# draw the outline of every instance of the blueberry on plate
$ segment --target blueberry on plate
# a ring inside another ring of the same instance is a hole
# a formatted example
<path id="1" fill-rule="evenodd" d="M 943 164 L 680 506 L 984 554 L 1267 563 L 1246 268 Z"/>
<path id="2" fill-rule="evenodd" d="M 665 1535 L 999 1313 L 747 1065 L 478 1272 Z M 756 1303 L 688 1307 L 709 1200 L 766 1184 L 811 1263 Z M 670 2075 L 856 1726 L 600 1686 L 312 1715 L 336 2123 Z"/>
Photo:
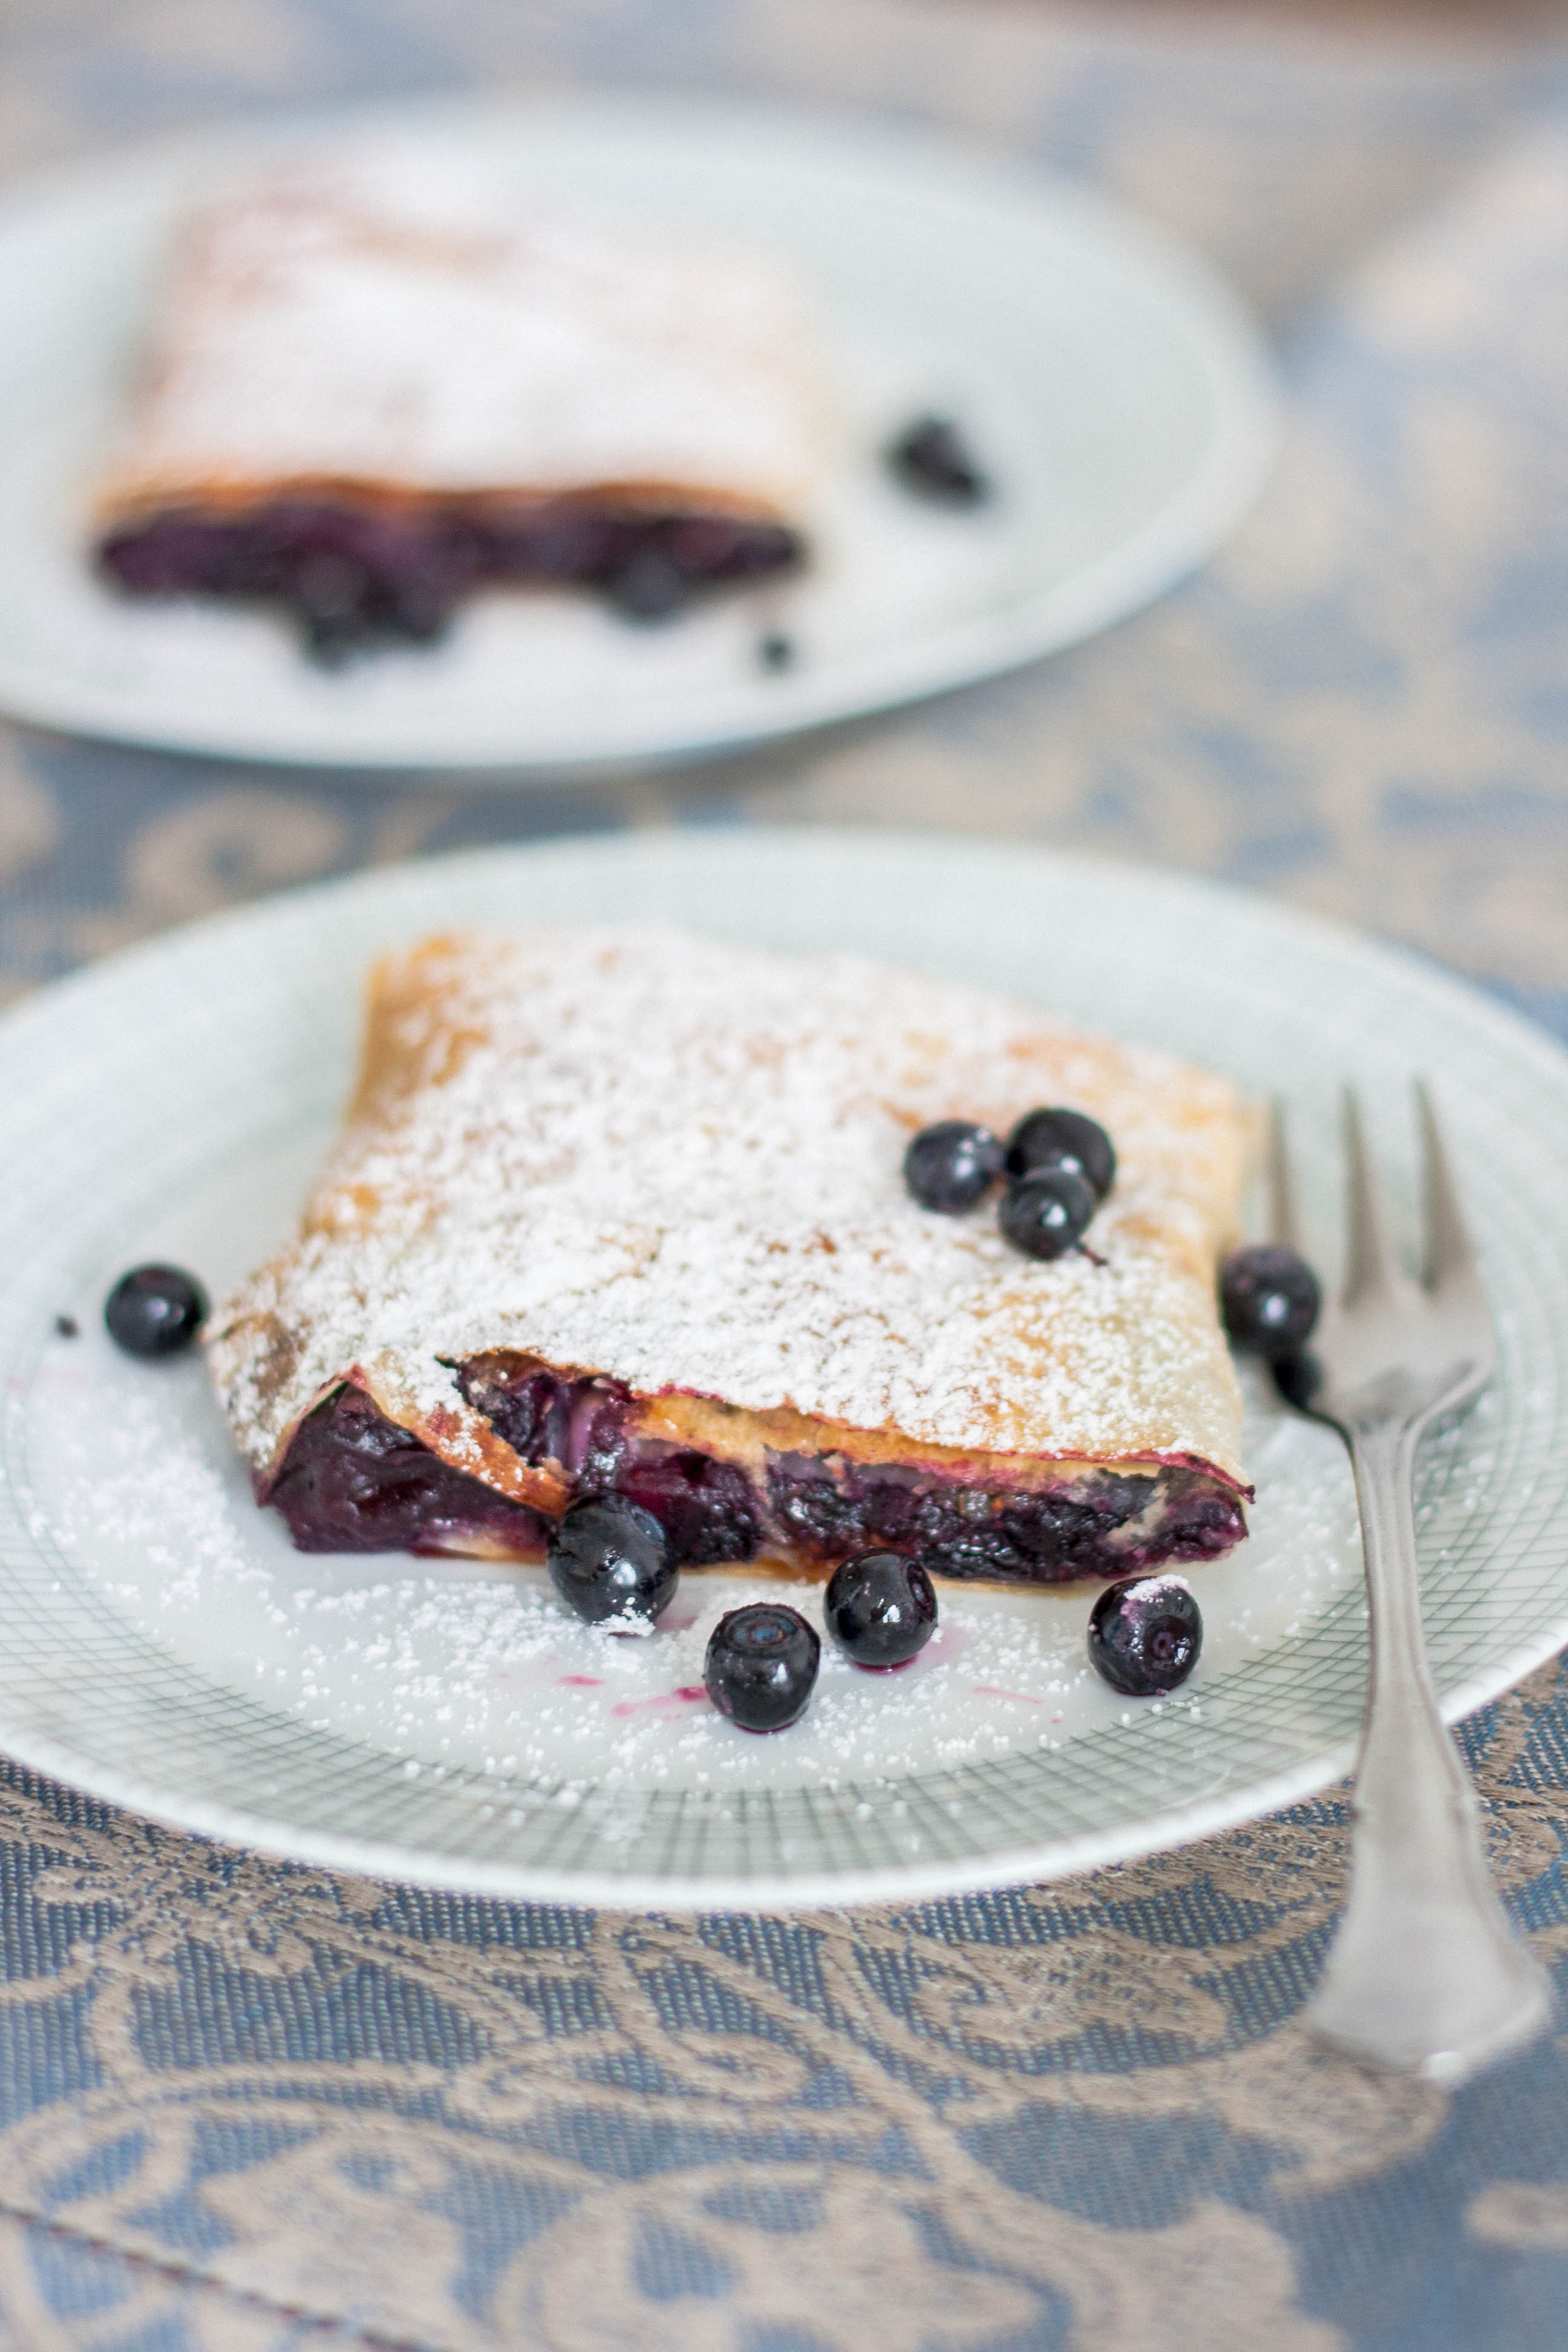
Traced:
<path id="1" fill-rule="evenodd" d="M 182 1352 L 194 1342 L 208 1313 L 208 1301 L 201 1285 L 184 1270 L 161 1264 L 147 1264 L 129 1270 L 111 1288 L 105 1302 L 104 1318 L 110 1335 L 124 1352 L 142 1360 L 157 1360 Z"/>
<path id="2" fill-rule="evenodd" d="M 1066 1167 L 1082 1177 L 1100 1202 L 1111 1190 L 1116 1171 L 1116 1152 L 1105 1129 L 1090 1117 L 1064 1107 L 1035 1109 L 1018 1122 L 1007 1142 L 1007 1169 L 1016 1179 L 1047 1166 Z"/>
<path id="3" fill-rule="evenodd" d="M 1077 1244 L 1093 1219 L 1098 1204 L 1097 1197 L 1082 1176 L 1063 1166 L 1047 1166 L 1034 1171 L 1009 1186 L 999 1206 L 999 1223 L 1005 1238 L 1020 1252 L 1042 1259 L 1055 1259 Z"/>
<path id="4" fill-rule="evenodd" d="M 1152 1697 L 1175 1689 L 1189 1677 L 1202 1649 L 1203 1629 L 1199 1608 L 1184 1580 L 1154 1572 L 1112 1583 L 1097 1597 L 1089 1621 L 1088 1647 L 1090 1662 L 1104 1681 L 1124 1695 Z"/>
<path id="5" fill-rule="evenodd" d="M 1293 1251 L 1272 1244 L 1244 1247 L 1230 1254 L 1221 1265 L 1219 1285 L 1222 1314 L 1227 1334 L 1236 1348 L 1276 1360 L 1298 1356 L 1315 1326 L 1321 1308 L 1321 1288 L 1311 1268 Z"/>
<path id="6" fill-rule="evenodd" d="M 947 1214 L 959 1214 L 975 1206 L 1004 1171 L 1005 1153 L 1000 1139 L 985 1128 L 968 1121 L 948 1120 L 927 1127 L 914 1136 L 906 1151 L 902 1170 L 907 1189 L 921 1206 Z"/>
<path id="7" fill-rule="evenodd" d="M 1318 1360 L 1309 1350 L 1269 1359 L 1269 1369 L 1279 1393 L 1286 1402 L 1300 1412 L 1310 1412 L 1314 1408 L 1314 1400 L 1322 1383 L 1322 1370 Z"/>
<path id="8" fill-rule="evenodd" d="M 827 1631 L 854 1664 L 868 1671 L 889 1671 L 910 1662 L 929 1641 L 938 1620 L 937 1600 L 929 1575 L 921 1563 L 896 1553 L 870 1551 L 847 1559 L 836 1570 L 826 1590 L 824 1614 Z"/>
<path id="9" fill-rule="evenodd" d="M 990 495 L 990 484 L 964 442 L 953 420 L 930 413 L 914 420 L 890 445 L 886 453 L 888 466 L 903 487 L 927 500 L 955 506 L 979 505 Z"/>
<path id="10" fill-rule="evenodd" d="M 759 1601 L 726 1613 L 711 1634 L 705 1655 L 703 1681 L 714 1706 L 742 1729 L 757 1734 L 785 1729 L 804 1714 L 818 1675 L 821 1644 L 816 1632 L 798 1612 L 783 1604 Z"/>
<path id="11" fill-rule="evenodd" d="M 673 1545 L 660 1522 L 644 1507 L 615 1494 L 593 1494 L 571 1504 L 554 1530 L 547 1556 L 548 1570 L 556 1591 L 580 1617 L 591 1623 L 620 1622 L 650 1627 L 676 1591 L 679 1577 Z"/>

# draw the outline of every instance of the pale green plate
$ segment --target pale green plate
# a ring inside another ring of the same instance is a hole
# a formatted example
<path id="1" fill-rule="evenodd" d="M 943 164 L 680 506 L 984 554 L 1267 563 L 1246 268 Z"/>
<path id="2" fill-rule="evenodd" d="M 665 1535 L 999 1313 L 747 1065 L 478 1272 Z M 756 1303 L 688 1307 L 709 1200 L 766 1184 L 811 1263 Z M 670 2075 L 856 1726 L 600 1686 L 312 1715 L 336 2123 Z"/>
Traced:
<path id="1" fill-rule="evenodd" d="M 363 968 L 373 950 L 447 924 L 651 919 L 795 950 L 838 944 L 1011 988 L 1089 1024 L 1179 1051 L 1293 1103 L 1308 1221 L 1325 1265 L 1332 1258 L 1335 1089 L 1351 1076 L 1372 1103 L 1375 1139 L 1409 1214 L 1408 1076 L 1434 1076 L 1480 1240 L 1502 1344 L 1496 1391 L 1421 1461 L 1421 1552 L 1434 1662 L 1450 1716 L 1495 1695 L 1567 1639 L 1568 1062 L 1542 1034 L 1428 966 L 1261 900 L 1129 867 L 938 838 L 755 831 L 640 836 L 465 856 L 296 894 L 178 933 L 45 992 L 0 1023 L 5 1192 L 0 1203 L 0 1345 L 6 1381 L 0 1548 L 0 1747 L 30 1765 L 184 1827 L 346 1868 L 523 1896 L 707 1906 L 910 1895 L 1056 1874 L 1197 1836 L 1318 1790 L 1346 1768 L 1363 1694 L 1365 1633 L 1352 1499 L 1337 1441 L 1253 1396 L 1247 1445 L 1259 1496 L 1251 1542 L 1193 1576 L 1208 1627 L 1203 1663 L 1184 1693 L 1154 1708 L 1115 1700 L 1083 1664 L 1087 1594 L 977 1595 L 949 1586 L 934 1651 L 902 1676 L 867 1678 L 831 1658 L 804 1724 L 775 1739 L 745 1739 L 694 1697 L 706 1629 L 741 1580 L 688 1576 L 667 1629 L 643 1643 L 609 1641 L 566 1618 L 542 1580 L 391 1558 L 319 1560 L 291 1552 L 273 1515 L 256 1512 L 196 1362 L 147 1369 L 117 1357 L 97 1328 L 100 1298 L 118 1269 L 149 1255 L 174 1255 L 221 1288 L 282 1237 L 331 1125 L 351 1070 Z"/>

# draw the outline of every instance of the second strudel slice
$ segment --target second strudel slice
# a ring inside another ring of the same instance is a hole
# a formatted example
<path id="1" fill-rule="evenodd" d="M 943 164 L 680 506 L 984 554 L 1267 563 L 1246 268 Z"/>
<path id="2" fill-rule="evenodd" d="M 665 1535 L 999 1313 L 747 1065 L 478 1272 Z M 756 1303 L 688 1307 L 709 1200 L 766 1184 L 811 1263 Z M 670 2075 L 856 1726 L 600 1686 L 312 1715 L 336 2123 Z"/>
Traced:
<path id="1" fill-rule="evenodd" d="M 805 561 L 816 500 L 834 446 L 836 406 L 809 303 L 787 267 L 763 253 L 644 225 L 567 215 L 526 198 L 500 169 L 438 149 L 395 145 L 341 160 L 303 158 L 214 197 L 183 226 L 158 298 L 148 376 L 98 502 L 99 562 L 132 595 L 181 594 L 275 604 L 296 617 L 312 651 L 330 661 L 389 639 L 427 640 L 475 591 L 510 583 L 594 588 L 630 617 L 658 618 L 700 593 L 788 573 Z"/>

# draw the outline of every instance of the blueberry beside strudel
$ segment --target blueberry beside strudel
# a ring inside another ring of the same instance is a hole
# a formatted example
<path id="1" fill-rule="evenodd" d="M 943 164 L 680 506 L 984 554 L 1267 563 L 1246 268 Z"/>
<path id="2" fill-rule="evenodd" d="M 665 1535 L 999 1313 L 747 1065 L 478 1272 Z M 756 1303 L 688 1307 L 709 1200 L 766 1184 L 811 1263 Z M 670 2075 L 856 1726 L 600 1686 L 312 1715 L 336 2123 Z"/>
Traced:
<path id="1" fill-rule="evenodd" d="M 315 654 L 331 660 L 388 640 L 428 640 L 473 592 L 506 583 L 591 588 L 632 617 L 658 618 L 698 593 L 786 573 L 803 562 L 834 409 L 806 306 L 786 272 L 764 257 L 671 236 L 541 214 L 497 171 L 421 150 L 367 152 L 350 163 L 297 163 L 214 200 L 185 225 L 160 297 L 151 372 L 127 438 L 99 498 L 97 553 L 103 573 L 132 595 L 185 594 L 278 606 L 292 615 Z"/>
<path id="2" fill-rule="evenodd" d="M 305 1549 L 449 1551 L 520 1561 L 541 1557 L 551 1522 L 581 1493 L 613 1490 L 651 1509 L 689 1566 L 745 1561 L 824 1569 L 869 1544 L 917 1553 L 939 1574 L 1038 1583 L 1217 1556 L 1245 1534 L 1239 1401 L 1215 1307 L 1214 1265 L 1236 1227 L 1248 1117 L 1224 1083 L 1156 1055 L 1064 1030 L 1026 1003 L 847 957 L 794 960 L 666 933 L 541 929 L 517 938 L 442 937 L 382 961 L 372 976 L 360 1082 L 342 1133 L 293 1241 L 213 1319 L 210 1364 L 257 1488 Z M 1093 1226 L 1094 1250 L 1041 1263 L 1010 1250 L 992 1218 L 938 1215 L 910 1199 L 900 1171 L 910 1134 L 947 1115 L 1003 1130 L 1042 1101 L 1086 1110 L 1116 1137 L 1118 1178 Z"/>

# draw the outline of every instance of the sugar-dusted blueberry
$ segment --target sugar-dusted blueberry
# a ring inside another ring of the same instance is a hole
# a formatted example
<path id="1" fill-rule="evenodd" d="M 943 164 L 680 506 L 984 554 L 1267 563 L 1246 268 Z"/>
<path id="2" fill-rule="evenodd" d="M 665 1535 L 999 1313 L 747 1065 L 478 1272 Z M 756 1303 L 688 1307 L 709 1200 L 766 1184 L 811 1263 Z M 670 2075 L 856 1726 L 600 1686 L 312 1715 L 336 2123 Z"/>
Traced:
<path id="1" fill-rule="evenodd" d="M 823 1614 L 828 1633 L 855 1665 L 869 1671 L 888 1671 L 911 1662 L 931 1637 L 937 1622 L 937 1600 L 929 1574 L 920 1562 L 897 1553 L 870 1551 L 847 1559 L 836 1570 L 826 1588 Z"/>
<path id="2" fill-rule="evenodd" d="M 753 1733 L 768 1733 L 786 1728 L 803 1715 L 817 1677 L 821 1644 L 816 1632 L 798 1612 L 784 1604 L 758 1601 L 726 1613 L 710 1636 L 705 1655 L 703 1683 L 716 1707 L 741 1728 Z"/>
<path id="3" fill-rule="evenodd" d="M 906 1151 L 903 1166 L 905 1183 L 912 1197 L 924 1208 L 950 1214 L 961 1213 L 975 1206 L 1004 1171 L 1005 1154 L 1004 1144 L 989 1129 L 971 1122 L 953 1119 L 928 1126 L 914 1136 Z"/>
<path id="4" fill-rule="evenodd" d="M 1220 1270 L 1219 1286 L 1223 1319 L 1231 1342 L 1239 1349 L 1279 1360 L 1298 1356 L 1316 1325 L 1321 1307 L 1321 1288 L 1312 1269 L 1295 1252 L 1276 1244 L 1257 1244 L 1238 1249 L 1225 1258 Z"/>
<path id="5" fill-rule="evenodd" d="M 965 443 L 958 426 L 951 418 L 928 414 L 914 420 L 890 445 L 885 454 L 889 467 L 903 487 L 927 499 L 955 506 L 972 506 L 983 502 L 990 494 L 990 484 Z"/>
<path id="6" fill-rule="evenodd" d="M 193 1343 L 208 1314 L 208 1301 L 201 1285 L 186 1271 L 162 1264 L 147 1264 L 129 1270 L 111 1288 L 105 1302 L 104 1319 L 111 1338 L 124 1352 L 143 1360 L 155 1360 L 180 1353 Z"/>
<path id="7" fill-rule="evenodd" d="M 1089 1624 L 1088 1646 L 1090 1662 L 1103 1680 L 1123 1695 L 1152 1697 L 1174 1689 L 1186 1680 L 1199 1658 L 1204 1631 L 1198 1605 L 1184 1579 L 1155 1572 L 1109 1585 L 1095 1600 Z"/>
<path id="8" fill-rule="evenodd" d="M 1019 1121 L 1007 1141 L 1007 1169 L 1016 1178 L 1047 1166 L 1065 1167 L 1082 1177 L 1100 1202 L 1104 1200 L 1113 1185 L 1117 1165 L 1115 1150 L 1105 1129 L 1090 1117 L 1064 1107 L 1035 1109 Z"/>
<path id="9" fill-rule="evenodd" d="M 674 1548 L 664 1528 L 651 1512 L 623 1496 L 595 1493 L 580 1498 L 566 1510 L 556 1528 L 546 1557 L 549 1572 L 556 1591 L 578 1615 L 592 1624 L 620 1622 L 629 1628 L 650 1627 L 673 1596 L 679 1580 Z"/>
<path id="10" fill-rule="evenodd" d="M 1099 1204 L 1095 1193 L 1081 1175 L 1066 1167 L 1047 1166 L 1032 1171 L 1009 1186 L 999 1206 L 999 1223 L 1005 1238 L 1016 1249 L 1037 1258 L 1055 1259 L 1077 1244 L 1090 1223 Z"/>

